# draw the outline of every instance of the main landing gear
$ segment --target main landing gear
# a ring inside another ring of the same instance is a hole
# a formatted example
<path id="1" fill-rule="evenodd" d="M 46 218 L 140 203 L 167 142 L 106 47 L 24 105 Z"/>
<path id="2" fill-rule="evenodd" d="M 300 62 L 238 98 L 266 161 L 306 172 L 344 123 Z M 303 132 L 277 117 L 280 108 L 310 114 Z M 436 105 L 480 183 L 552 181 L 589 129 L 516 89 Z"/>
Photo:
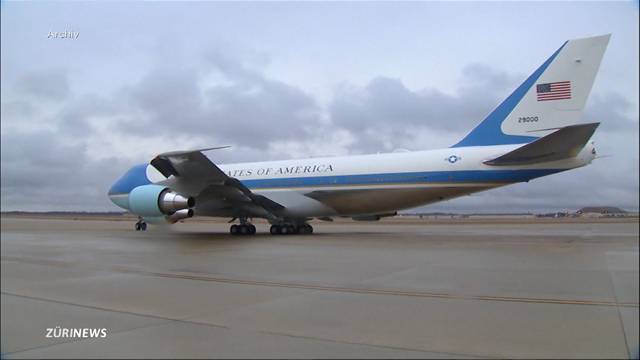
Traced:
<path id="1" fill-rule="evenodd" d="M 275 224 L 271 226 L 270 231 L 271 235 L 278 235 L 301 234 L 313 234 L 313 227 L 307 223 L 301 225 L 283 224 Z"/>
<path id="2" fill-rule="evenodd" d="M 244 223 L 246 224 L 238 224 L 240 225 L 235 224 L 230 227 L 230 234 L 235 235 L 252 235 L 256 233 L 256 229 L 254 225 L 249 223 Z"/>
<path id="3" fill-rule="evenodd" d="M 235 235 L 252 235 L 256 233 L 256 227 L 252 224 L 248 222 L 246 217 L 240 217 L 240 224 L 235 224 L 230 227 L 230 234 Z"/>
<path id="4" fill-rule="evenodd" d="M 142 218 L 138 218 L 140 219 L 135 223 L 135 230 L 138 231 L 146 231 L 147 227 L 147 225 Z"/>
<path id="5" fill-rule="evenodd" d="M 281 223 L 272 225 L 269 232 L 273 235 L 307 234 L 313 234 L 313 227 L 306 223 L 301 223 L 292 222 L 288 223 Z M 247 217 L 240 217 L 240 224 L 231 225 L 230 230 L 230 234 L 235 235 L 254 235 L 256 232 L 256 227 L 248 221 Z M 234 217 L 230 222 L 237 220 Z"/>

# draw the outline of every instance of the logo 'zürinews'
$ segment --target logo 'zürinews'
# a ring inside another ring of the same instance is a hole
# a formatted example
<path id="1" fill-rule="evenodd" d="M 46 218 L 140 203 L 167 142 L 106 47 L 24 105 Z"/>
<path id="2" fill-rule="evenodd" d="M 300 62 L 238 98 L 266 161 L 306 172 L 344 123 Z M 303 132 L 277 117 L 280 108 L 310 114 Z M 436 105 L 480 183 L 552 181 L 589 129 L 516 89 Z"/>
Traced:
<path id="1" fill-rule="evenodd" d="M 47 338 L 105 338 L 107 335 L 107 328 L 63 328 L 59 326 L 54 327 L 56 328 L 47 328 L 45 336 Z"/>

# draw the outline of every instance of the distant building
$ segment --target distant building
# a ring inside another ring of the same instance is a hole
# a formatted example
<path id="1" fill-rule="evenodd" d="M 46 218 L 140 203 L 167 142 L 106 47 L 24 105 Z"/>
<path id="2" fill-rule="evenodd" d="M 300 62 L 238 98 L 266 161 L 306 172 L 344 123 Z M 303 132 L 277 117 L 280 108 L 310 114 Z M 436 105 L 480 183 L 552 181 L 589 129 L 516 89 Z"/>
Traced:
<path id="1" fill-rule="evenodd" d="M 537 214 L 536 217 L 543 218 L 562 218 L 570 216 L 568 212 L 554 212 L 552 213 Z"/>

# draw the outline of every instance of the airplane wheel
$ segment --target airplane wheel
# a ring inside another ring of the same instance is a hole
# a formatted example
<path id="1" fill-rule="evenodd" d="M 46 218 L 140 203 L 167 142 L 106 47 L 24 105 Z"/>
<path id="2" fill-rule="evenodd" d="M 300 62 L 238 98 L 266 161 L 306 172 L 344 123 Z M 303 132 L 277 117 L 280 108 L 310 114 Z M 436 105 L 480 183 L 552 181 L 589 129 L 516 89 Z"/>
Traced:
<path id="1" fill-rule="evenodd" d="M 299 228 L 296 226 L 291 225 L 287 225 L 287 234 L 295 234 L 299 232 Z"/>
<path id="2" fill-rule="evenodd" d="M 254 225 L 252 224 L 243 224 L 237 225 L 235 224 L 230 227 L 230 233 L 233 235 L 252 235 L 256 233 L 256 229 Z"/>
<path id="3" fill-rule="evenodd" d="M 146 231 L 147 227 L 147 224 L 144 222 L 140 224 L 140 230 L 142 231 Z"/>
<path id="4" fill-rule="evenodd" d="M 140 231 L 141 229 L 141 225 L 138 221 L 135 225 L 135 229 L 136 231 Z"/>
<path id="5" fill-rule="evenodd" d="M 305 234 L 312 234 L 313 232 L 313 228 L 312 226 L 308 224 L 304 224 L 302 228 L 302 233 Z"/>
<path id="6" fill-rule="evenodd" d="M 291 225 L 272 225 L 270 229 L 270 233 L 273 235 L 282 234 L 280 235 L 285 235 L 296 234 L 304 231 L 303 228 L 297 226 Z"/>

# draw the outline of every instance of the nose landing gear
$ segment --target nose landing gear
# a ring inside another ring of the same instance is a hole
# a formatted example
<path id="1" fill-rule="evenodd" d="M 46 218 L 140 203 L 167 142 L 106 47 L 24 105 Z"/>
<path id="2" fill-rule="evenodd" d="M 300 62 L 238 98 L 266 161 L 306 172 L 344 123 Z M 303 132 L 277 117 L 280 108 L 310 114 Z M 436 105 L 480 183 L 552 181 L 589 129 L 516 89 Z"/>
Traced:
<path id="1" fill-rule="evenodd" d="M 135 230 L 138 231 L 146 231 L 147 227 L 147 225 L 145 221 L 141 218 L 139 218 L 137 222 L 135 224 Z"/>

